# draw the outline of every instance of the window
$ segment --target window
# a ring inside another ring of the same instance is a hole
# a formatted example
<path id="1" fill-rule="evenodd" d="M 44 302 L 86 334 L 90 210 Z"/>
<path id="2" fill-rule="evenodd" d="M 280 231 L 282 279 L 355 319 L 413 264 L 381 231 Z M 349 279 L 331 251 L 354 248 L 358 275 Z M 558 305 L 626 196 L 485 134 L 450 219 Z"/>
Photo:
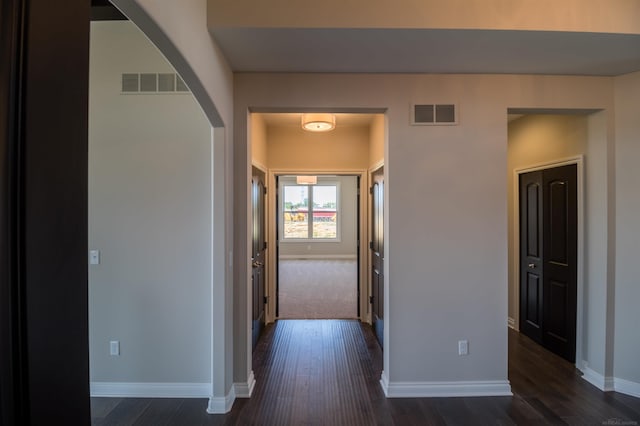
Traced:
<path id="1" fill-rule="evenodd" d="M 287 240 L 338 240 L 338 219 L 339 215 L 338 204 L 338 184 L 301 185 L 293 184 L 284 184 L 282 192 L 282 239 Z"/>

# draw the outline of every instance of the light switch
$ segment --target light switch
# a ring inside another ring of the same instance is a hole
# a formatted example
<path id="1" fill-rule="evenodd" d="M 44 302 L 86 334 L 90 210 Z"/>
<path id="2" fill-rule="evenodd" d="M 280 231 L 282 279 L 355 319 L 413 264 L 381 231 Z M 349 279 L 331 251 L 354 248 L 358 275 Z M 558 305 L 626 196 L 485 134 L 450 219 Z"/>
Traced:
<path id="1" fill-rule="evenodd" d="M 110 341 L 110 355 L 113 356 L 119 356 L 120 354 L 120 348 L 119 341 Z"/>
<path id="2" fill-rule="evenodd" d="M 100 251 L 98 250 L 90 250 L 89 255 L 89 263 L 92 265 L 96 265 L 100 264 Z"/>
<path id="3" fill-rule="evenodd" d="M 464 355 L 468 355 L 468 341 L 466 340 L 460 340 L 458 343 L 458 351 L 459 355 L 463 356 Z"/>

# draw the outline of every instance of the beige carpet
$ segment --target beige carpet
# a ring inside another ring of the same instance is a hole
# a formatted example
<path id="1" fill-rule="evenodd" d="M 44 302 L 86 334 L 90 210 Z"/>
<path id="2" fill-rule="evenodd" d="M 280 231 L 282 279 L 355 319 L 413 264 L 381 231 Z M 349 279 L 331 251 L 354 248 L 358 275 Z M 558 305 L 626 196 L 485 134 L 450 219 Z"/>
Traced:
<path id="1" fill-rule="evenodd" d="M 357 318 L 357 264 L 355 260 L 335 260 L 281 259 L 279 265 L 279 318 L 294 319 L 334 319 Z"/>

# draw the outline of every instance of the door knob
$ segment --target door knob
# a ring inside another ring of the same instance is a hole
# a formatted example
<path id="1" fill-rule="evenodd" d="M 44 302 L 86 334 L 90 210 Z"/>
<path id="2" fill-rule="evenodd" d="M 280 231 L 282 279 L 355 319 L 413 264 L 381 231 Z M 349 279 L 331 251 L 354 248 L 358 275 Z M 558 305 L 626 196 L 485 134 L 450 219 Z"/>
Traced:
<path id="1" fill-rule="evenodd" d="M 263 263 L 259 261 L 256 261 L 252 263 L 252 266 L 256 268 L 260 267 L 264 264 Z"/>
<path id="2" fill-rule="evenodd" d="M 536 267 L 537 266 L 533 263 L 529 263 L 528 266 L 530 268 L 535 269 Z"/>

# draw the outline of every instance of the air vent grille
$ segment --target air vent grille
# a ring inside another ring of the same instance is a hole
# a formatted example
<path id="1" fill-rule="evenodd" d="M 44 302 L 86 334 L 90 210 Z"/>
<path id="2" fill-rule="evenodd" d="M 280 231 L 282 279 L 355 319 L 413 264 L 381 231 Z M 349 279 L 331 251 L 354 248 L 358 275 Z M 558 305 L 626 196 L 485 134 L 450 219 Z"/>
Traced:
<path id="1" fill-rule="evenodd" d="M 458 124 L 457 109 L 455 104 L 413 104 L 411 108 L 411 125 L 454 125 Z"/>
<path id="2" fill-rule="evenodd" d="M 139 92 L 139 74 L 122 74 L 122 92 Z"/>
<path id="3" fill-rule="evenodd" d="M 158 74 L 158 92 L 175 92 L 175 74 L 168 74 Z"/>
<path id="4" fill-rule="evenodd" d="M 122 80 L 121 93 L 125 94 L 140 93 L 146 94 L 161 93 L 186 93 L 190 91 L 180 76 L 175 73 L 122 73 Z"/>
<path id="5" fill-rule="evenodd" d="M 189 90 L 187 86 L 180 76 L 176 74 L 176 91 L 181 92 L 188 92 Z"/>
<path id="6" fill-rule="evenodd" d="M 157 92 L 157 74 L 143 73 L 145 74 L 140 74 L 140 92 Z"/>

